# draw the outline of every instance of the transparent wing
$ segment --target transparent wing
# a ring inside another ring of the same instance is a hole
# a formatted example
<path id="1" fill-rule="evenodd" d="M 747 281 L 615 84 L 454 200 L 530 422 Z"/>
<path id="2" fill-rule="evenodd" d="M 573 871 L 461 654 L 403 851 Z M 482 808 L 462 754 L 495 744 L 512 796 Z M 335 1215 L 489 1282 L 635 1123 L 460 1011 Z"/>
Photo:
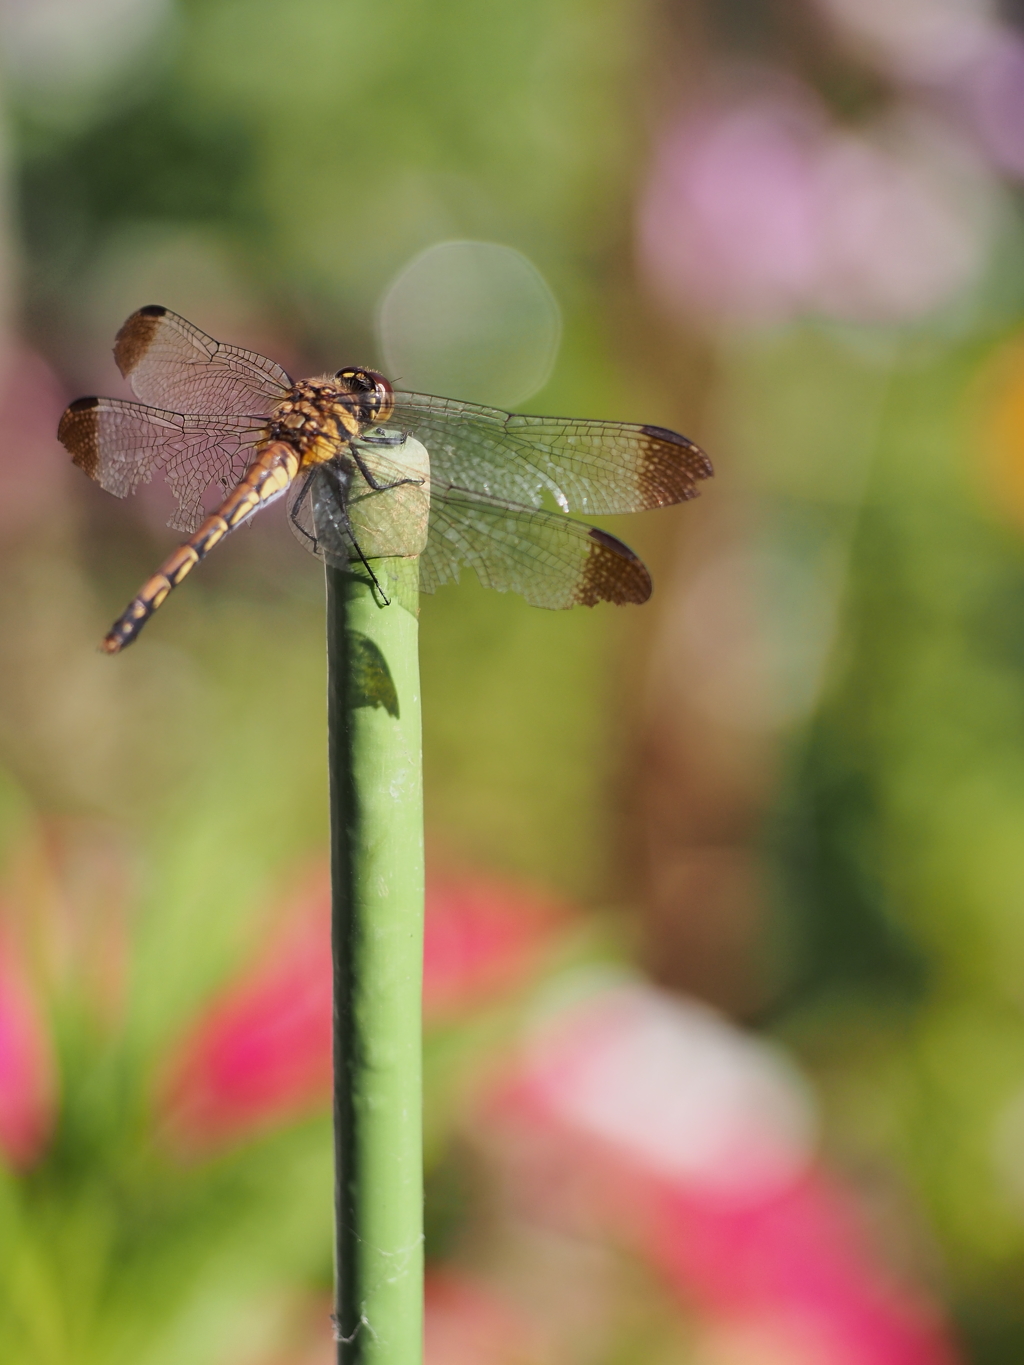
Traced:
<path id="1" fill-rule="evenodd" d="M 427 549 L 421 557 L 420 587 L 428 593 L 445 583 L 458 580 L 461 567 L 471 567 L 484 586 L 521 595 L 533 606 L 557 609 L 606 601 L 617 604 L 642 603 L 650 596 L 652 584 L 644 563 L 623 543 L 607 533 L 560 514 L 513 504 L 456 487 L 440 492 L 433 485 Z"/>
<path id="2" fill-rule="evenodd" d="M 644 563 L 624 544 L 609 534 L 560 514 L 512 504 L 464 490 L 450 488 L 442 492 L 432 491 L 427 546 L 420 558 L 420 588 L 428 593 L 448 582 L 458 582 L 462 568 L 472 568 L 483 585 L 501 591 L 515 591 L 533 605 L 555 609 L 607 601 L 618 604 L 646 602 L 652 583 Z M 290 525 L 307 549 L 330 562 L 342 566 L 359 558 L 345 501 L 352 479 L 338 462 L 316 467 L 292 488 L 289 510 Z"/>
<path id="3" fill-rule="evenodd" d="M 665 428 L 597 421 L 520 415 L 457 400 L 399 391 L 390 425 L 412 432 L 430 451 L 433 485 L 448 484 L 528 506 L 540 507 L 546 490 L 564 511 L 577 511 L 594 515 L 635 511 L 673 504 L 697 496 L 699 482 L 713 474 L 711 463 L 699 447 L 681 435 Z"/>
<path id="4" fill-rule="evenodd" d="M 146 402 L 190 412 L 269 415 L 293 383 L 281 366 L 259 354 L 217 342 L 178 315 L 163 307 L 152 305 L 138 310 L 127 319 L 115 339 L 114 356 L 122 375 L 128 380 L 137 396 Z"/>
<path id="5" fill-rule="evenodd" d="M 190 416 L 114 399 L 90 397 L 77 400 L 63 414 L 57 434 L 76 464 L 108 491 L 122 498 L 152 478 L 154 471 L 162 471 L 179 507 L 170 524 L 181 531 L 193 531 L 201 519 L 203 495 L 212 483 L 225 489 L 239 483 L 254 455 L 254 445 L 268 434 L 261 416 Z"/>

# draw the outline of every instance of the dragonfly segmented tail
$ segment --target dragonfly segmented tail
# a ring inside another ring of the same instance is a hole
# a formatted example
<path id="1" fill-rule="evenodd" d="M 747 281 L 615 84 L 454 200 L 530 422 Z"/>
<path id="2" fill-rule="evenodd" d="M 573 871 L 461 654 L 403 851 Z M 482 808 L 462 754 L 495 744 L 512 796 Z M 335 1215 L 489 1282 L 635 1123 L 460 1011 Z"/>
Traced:
<path id="1" fill-rule="evenodd" d="M 219 541 L 256 512 L 285 492 L 298 473 L 299 457 L 291 447 L 281 442 L 272 442 L 261 451 L 245 477 L 230 494 L 218 510 L 208 517 L 191 537 L 175 550 L 145 584 L 101 642 L 101 649 L 110 654 L 116 654 L 133 641 L 143 626 L 168 596 Z"/>

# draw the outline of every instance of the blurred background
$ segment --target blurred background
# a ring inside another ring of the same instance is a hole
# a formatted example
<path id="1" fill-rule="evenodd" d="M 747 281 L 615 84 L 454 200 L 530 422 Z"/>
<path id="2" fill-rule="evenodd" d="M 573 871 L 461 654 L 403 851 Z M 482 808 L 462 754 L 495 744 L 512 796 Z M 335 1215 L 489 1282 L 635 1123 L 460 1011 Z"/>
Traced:
<path id="1" fill-rule="evenodd" d="M 521 0 L 517 5 L 401 0 L 1 0 L 0 47 L 0 1359 L 13 1365 L 328 1365 L 331 1262 L 323 580 L 274 508 L 217 550 L 122 659 L 101 657 L 95 643 L 177 538 L 156 485 L 120 504 L 71 468 L 54 435 L 61 408 L 81 392 L 126 393 L 109 351 L 118 325 L 136 306 L 161 302 L 219 338 L 265 351 L 298 375 L 369 363 L 414 386 L 531 410 L 656 423 L 686 431 L 710 451 L 717 473 L 697 504 L 609 522 L 650 564 L 657 590 L 646 608 L 545 613 L 466 581 L 424 599 L 421 613 L 429 880 L 426 976 L 428 1365 L 1008 1365 L 1024 1357 L 1024 10 L 1013 0 Z"/>

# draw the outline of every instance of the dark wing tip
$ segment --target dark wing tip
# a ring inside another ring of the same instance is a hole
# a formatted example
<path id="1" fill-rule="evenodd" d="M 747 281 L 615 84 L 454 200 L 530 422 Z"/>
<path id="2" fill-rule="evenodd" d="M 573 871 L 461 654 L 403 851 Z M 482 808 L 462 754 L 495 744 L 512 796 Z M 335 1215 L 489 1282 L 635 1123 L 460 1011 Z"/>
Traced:
<path id="1" fill-rule="evenodd" d="M 641 487 L 645 495 L 647 507 L 663 506 L 691 499 L 699 494 L 698 481 L 711 477 L 714 471 L 711 461 L 701 448 L 687 438 L 672 430 L 652 425 L 645 425 L 641 427 L 641 435 L 646 438 L 642 452 L 639 473 Z"/>
<path id="2" fill-rule="evenodd" d="M 94 396 L 77 399 L 65 410 L 58 427 L 58 438 L 72 456 L 72 462 L 89 476 L 96 479 L 99 467 L 99 421 L 96 411 L 100 400 Z"/>
<path id="3" fill-rule="evenodd" d="M 631 549 L 615 537 L 597 528 L 590 528 L 589 535 L 593 543 L 584 565 L 582 577 L 574 599 L 580 605 L 592 606 L 601 601 L 607 601 L 618 605 L 630 603 L 641 604 L 647 601 L 652 591 L 652 582 L 646 566 Z"/>
<path id="4" fill-rule="evenodd" d="M 115 360 L 122 375 L 127 379 L 143 358 L 151 345 L 160 321 L 169 312 L 166 308 L 156 305 L 149 305 L 138 310 L 127 319 L 117 334 L 113 351 Z"/>

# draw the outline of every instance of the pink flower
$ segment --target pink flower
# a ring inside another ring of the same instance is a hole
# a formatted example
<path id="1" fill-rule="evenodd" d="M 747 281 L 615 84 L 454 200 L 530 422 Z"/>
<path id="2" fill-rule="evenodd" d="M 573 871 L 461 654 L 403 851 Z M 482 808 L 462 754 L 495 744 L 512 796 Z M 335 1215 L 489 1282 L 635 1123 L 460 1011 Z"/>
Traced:
<path id="1" fill-rule="evenodd" d="M 957 70 L 948 87 L 983 147 L 997 167 L 1019 179 L 1024 177 L 1024 42 L 1009 29 L 1001 28 L 993 32 L 991 40 L 974 60 Z"/>
<path id="2" fill-rule="evenodd" d="M 216 996 L 176 1048 L 160 1091 L 158 1107 L 162 1123 L 174 1146 L 185 1153 L 219 1147 L 322 1110 L 328 1104 L 331 1091 L 331 968 L 329 894 L 325 887 L 299 902 L 289 919 L 288 926 L 248 969 Z"/>
<path id="3" fill-rule="evenodd" d="M 817 0 L 846 41 L 914 93 L 943 108 L 953 124 L 972 132 L 995 167 L 1016 177 L 1024 176 L 1024 42 L 1016 31 L 997 17 L 992 6 L 932 0 L 895 4 L 890 0 Z"/>
<path id="4" fill-rule="evenodd" d="M 946 0 L 848 0 L 818 0 L 819 6 L 852 41 L 854 47 L 891 75 L 909 81 L 932 82 L 946 78 L 972 60 L 987 47 L 998 27 L 988 5 Z"/>
<path id="5" fill-rule="evenodd" d="M 818 111 L 797 101 L 779 101 L 708 110 L 678 123 L 667 132 L 657 150 L 640 211 L 638 235 L 641 265 L 657 295 L 679 311 L 731 315 L 772 323 L 796 311 L 813 284 L 818 246 L 816 164 L 821 133 Z"/>
<path id="6" fill-rule="evenodd" d="M 682 118 L 667 131 L 657 149 L 638 215 L 639 265 L 653 293 L 669 312 L 741 324 L 776 324 L 804 313 L 864 322 L 903 322 L 927 316 L 962 294 L 980 274 L 987 248 L 994 191 L 979 162 L 941 130 L 906 110 L 860 132 L 839 130 L 808 91 L 778 84 L 720 102 Z"/>
<path id="7" fill-rule="evenodd" d="M 698 1006 L 676 1001 L 640 984 L 601 990 L 545 1015 L 530 1038 L 516 1068 L 484 1113 L 486 1140 L 499 1145 L 523 1202 L 539 1217 L 633 1247 L 701 1315 L 709 1332 L 773 1346 L 778 1358 L 808 1365 L 954 1365 L 957 1356 L 937 1308 L 920 1292 L 897 1282 L 879 1266 L 860 1232 L 853 1202 L 813 1155 L 813 1120 L 806 1089 L 778 1052 Z"/>
<path id="8" fill-rule="evenodd" d="M 544 894 L 494 878 L 476 877 L 429 881 L 427 891 L 423 991 L 424 1015 L 429 1022 L 438 1022 L 514 992 L 532 979 L 571 919 L 565 906 Z"/>
<path id="9" fill-rule="evenodd" d="M 326 875 L 319 875 L 283 916 L 284 927 L 252 964 L 215 996 L 174 1050 L 159 1090 L 158 1113 L 171 1144 L 184 1153 L 211 1150 L 324 1110 L 330 1101 L 332 980 L 330 938 L 330 893 Z M 424 1011 L 428 1021 L 440 1020 L 509 994 L 531 977 L 563 926 L 565 911 L 546 898 L 489 879 L 451 879 L 428 887 L 424 974 Z"/>
<path id="10" fill-rule="evenodd" d="M 9 943 L 0 938 L 0 1152 L 12 1166 L 23 1169 L 32 1165 L 42 1153 L 53 1129 L 56 1107 L 56 1069 L 48 1032 L 24 971 Z"/>

